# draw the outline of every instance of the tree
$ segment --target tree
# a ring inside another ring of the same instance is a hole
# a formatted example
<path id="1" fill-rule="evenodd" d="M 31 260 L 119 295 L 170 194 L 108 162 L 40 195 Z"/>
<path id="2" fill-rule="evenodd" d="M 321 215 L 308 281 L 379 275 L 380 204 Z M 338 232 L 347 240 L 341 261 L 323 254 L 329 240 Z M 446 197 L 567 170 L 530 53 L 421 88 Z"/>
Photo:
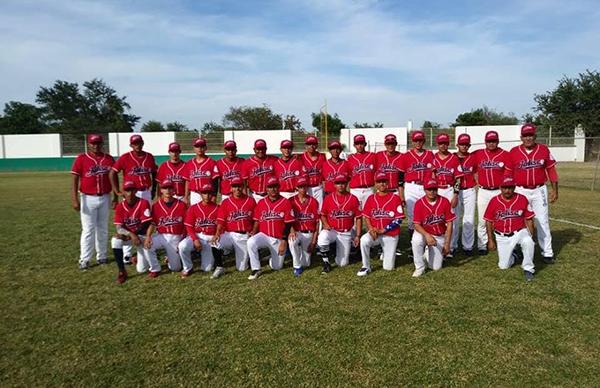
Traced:
<path id="1" fill-rule="evenodd" d="M 496 110 L 488 108 L 487 106 L 482 106 L 484 107 L 460 114 L 452 125 L 453 127 L 460 126 L 469 126 L 492 125 L 515 125 L 519 123 L 518 119 L 511 111 L 507 116 L 502 112 L 496 112 Z"/>
<path id="2" fill-rule="evenodd" d="M 268 105 L 264 104 L 262 107 L 251 107 L 247 106 L 235 107 L 230 107 L 229 112 L 224 115 L 222 120 L 223 126 L 235 130 L 280 130 L 283 126 L 282 116 L 273 112 Z"/>
<path id="3" fill-rule="evenodd" d="M 42 121 L 42 114 L 41 109 L 33 105 L 13 101 L 8 102 L 10 103 L 5 104 L 4 115 L 0 120 L 0 134 L 36 134 L 46 132 L 46 126 Z"/>
<path id="4" fill-rule="evenodd" d="M 149 122 L 144 123 L 140 130 L 143 132 L 163 132 L 166 130 L 163 124 L 159 121 L 153 120 L 147 121 Z"/>
<path id="5" fill-rule="evenodd" d="M 204 124 L 200 132 L 205 135 L 211 133 L 224 131 L 225 129 L 224 127 L 212 121 L 211 121 Z"/>
<path id="6" fill-rule="evenodd" d="M 431 129 L 436 130 L 442 128 L 442 125 L 439 123 L 431 121 L 426 120 L 421 127 L 421 129 Z"/>
<path id="7" fill-rule="evenodd" d="M 332 116 L 327 113 L 327 129 L 329 136 L 339 136 L 342 128 L 346 128 L 346 125 L 342 122 L 337 113 Z M 325 116 L 320 113 L 311 113 L 312 121 L 312 126 L 316 129 L 325 131 L 324 122 L 322 127 L 321 119 Z"/>
<path id="8" fill-rule="evenodd" d="M 370 124 L 366 122 L 362 123 L 354 122 L 353 125 L 354 128 L 383 128 L 384 126 L 384 124 L 380 122 L 375 122 L 371 124 Z"/>
<path id="9" fill-rule="evenodd" d="M 175 122 L 171 122 L 166 125 L 166 131 L 171 132 L 178 132 L 189 131 L 189 130 L 188 126 L 178 122 L 179 121 L 173 121 Z"/>
<path id="10" fill-rule="evenodd" d="M 300 120 L 294 115 L 286 115 L 283 124 L 284 129 L 289 130 L 294 130 L 299 131 L 303 130 Z"/>

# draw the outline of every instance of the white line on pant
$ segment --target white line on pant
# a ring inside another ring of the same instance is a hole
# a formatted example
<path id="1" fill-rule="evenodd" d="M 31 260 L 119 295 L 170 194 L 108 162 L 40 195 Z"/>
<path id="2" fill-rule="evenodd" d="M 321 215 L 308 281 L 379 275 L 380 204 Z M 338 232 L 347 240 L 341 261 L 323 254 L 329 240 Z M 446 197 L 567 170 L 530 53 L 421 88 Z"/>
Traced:
<path id="1" fill-rule="evenodd" d="M 574 225 L 588 228 L 596 230 L 600 230 L 600 227 L 584 224 L 579 223 L 566 220 L 553 218 L 549 218 L 550 220 L 560 222 L 566 223 Z"/>

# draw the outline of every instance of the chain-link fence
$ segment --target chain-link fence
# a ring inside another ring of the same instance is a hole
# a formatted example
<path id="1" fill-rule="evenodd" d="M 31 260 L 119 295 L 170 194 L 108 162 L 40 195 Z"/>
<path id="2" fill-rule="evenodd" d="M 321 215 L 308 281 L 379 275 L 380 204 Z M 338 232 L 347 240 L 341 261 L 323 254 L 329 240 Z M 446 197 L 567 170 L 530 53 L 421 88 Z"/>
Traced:
<path id="1" fill-rule="evenodd" d="M 87 151 L 87 138 L 88 134 L 76 133 L 78 134 L 63 133 L 65 134 L 61 134 L 61 148 L 63 156 L 74 156 L 78 155 Z M 108 133 L 100 133 L 104 140 L 105 144 L 108 144 Z"/>

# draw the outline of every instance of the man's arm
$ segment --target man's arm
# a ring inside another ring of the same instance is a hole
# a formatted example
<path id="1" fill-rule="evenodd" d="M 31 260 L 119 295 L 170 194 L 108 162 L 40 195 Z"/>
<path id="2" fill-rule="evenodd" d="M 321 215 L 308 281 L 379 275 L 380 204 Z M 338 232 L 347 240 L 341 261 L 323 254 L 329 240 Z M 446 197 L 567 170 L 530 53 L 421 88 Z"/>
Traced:
<path id="1" fill-rule="evenodd" d="M 453 223 L 452 221 L 448 221 L 450 222 L 446 222 L 446 226 L 445 241 L 442 252 L 443 255 L 447 255 L 450 251 L 450 246 L 452 233 Z"/>
<path id="2" fill-rule="evenodd" d="M 150 224 L 146 233 L 146 238 L 144 242 L 144 247 L 145 249 L 149 249 L 152 245 L 152 240 L 151 236 L 153 235 L 155 230 L 156 230 L 156 226 L 154 224 Z"/>
<path id="3" fill-rule="evenodd" d="M 187 179 L 185 182 L 185 194 L 184 201 L 188 206 L 190 203 L 190 189 L 189 182 Z"/>
<path id="4" fill-rule="evenodd" d="M 427 242 L 427 245 L 432 246 L 436 245 L 437 244 L 437 240 L 423 228 L 420 224 L 414 223 L 413 222 L 414 230 L 424 236 Z"/>
<path id="5" fill-rule="evenodd" d="M 253 226 L 252 231 L 251 229 L 250 235 L 252 236 L 258 233 L 259 229 L 259 221 L 255 220 Z"/>
<path id="6" fill-rule="evenodd" d="M 157 186 L 157 179 L 156 181 L 157 172 L 152 172 L 151 177 L 152 175 L 152 186 L 151 193 L 151 197 L 153 200 L 156 194 Z"/>
<path id="7" fill-rule="evenodd" d="M 497 249 L 494 239 L 493 227 L 493 223 L 490 221 L 486 221 L 486 226 L 488 238 L 488 250 L 492 251 Z"/>
<path id="8" fill-rule="evenodd" d="M 120 190 L 119 189 L 119 184 L 118 173 L 115 171 L 111 169 L 109 173 L 109 179 L 112 187 L 113 193 L 117 196 L 122 196 L 122 194 Z"/>
<path id="9" fill-rule="evenodd" d="M 80 179 L 78 175 L 72 174 L 72 182 L 71 189 L 72 201 L 73 207 L 75 211 L 80 211 L 80 206 L 78 194 L 79 180 Z"/>
<path id="10" fill-rule="evenodd" d="M 331 230 L 331 226 L 328 223 L 327 217 L 325 215 L 321 215 L 321 221 L 323 225 L 323 229 L 326 230 Z"/>
<path id="11" fill-rule="evenodd" d="M 527 229 L 528 229 L 529 233 L 533 236 L 534 230 L 534 218 L 530 218 L 525 220 Z"/>

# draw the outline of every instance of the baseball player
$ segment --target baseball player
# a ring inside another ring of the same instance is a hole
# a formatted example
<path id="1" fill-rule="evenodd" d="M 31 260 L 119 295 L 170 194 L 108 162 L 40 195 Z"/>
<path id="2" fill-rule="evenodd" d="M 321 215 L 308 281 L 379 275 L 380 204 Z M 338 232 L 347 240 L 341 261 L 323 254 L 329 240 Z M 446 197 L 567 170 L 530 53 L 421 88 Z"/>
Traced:
<path id="1" fill-rule="evenodd" d="M 147 232 L 144 247 L 153 261 L 156 260 L 156 249 L 163 248 L 168 259 L 168 266 L 171 271 L 181 271 L 182 266 L 180 256 L 178 252 L 178 246 L 185 232 L 184 222 L 186 211 L 186 206 L 184 202 L 176 199 L 174 195 L 175 185 L 173 181 L 168 179 L 160 182 L 161 198 L 153 205 L 151 214 L 152 220 Z M 186 277 L 191 268 L 185 268 L 182 277 Z"/>
<path id="2" fill-rule="evenodd" d="M 522 144 L 511 149 L 507 169 L 513 176 L 517 187 L 516 192 L 525 196 L 531 205 L 535 214 L 535 222 L 537 230 L 538 243 L 545 263 L 550 264 L 555 262 L 552 244 L 552 239 L 549 222 L 548 203 L 555 203 L 558 199 L 558 175 L 555 167 L 556 161 L 546 145 L 536 143 L 535 124 L 524 124 L 521 129 L 521 136 Z M 549 199 L 546 183 L 549 177 L 552 187 L 552 192 Z"/>
<path id="3" fill-rule="evenodd" d="M 348 161 L 351 172 L 350 178 L 350 192 L 357 197 L 360 203 L 361 210 L 367 198 L 373 194 L 374 178 L 375 172 L 376 158 L 374 153 L 365 150 L 366 142 L 364 135 L 359 134 L 353 137 L 354 146 L 357 152 L 352 154 L 348 157 Z"/>
<path id="4" fill-rule="evenodd" d="M 294 271 L 294 275 L 298 276 L 302 274 L 304 269 L 310 267 L 311 259 L 311 253 L 314 252 L 317 242 L 319 226 L 319 205 L 316 199 L 308 194 L 310 179 L 305 176 L 301 176 L 296 183 L 298 194 L 291 198 L 290 202 L 295 220 L 293 227 L 295 232 L 294 237 L 290 236 L 289 241 L 289 248 L 292 255 Z"/>
<path id="5" fill-rule="evenodd" d="M 499 137 L 497 131 L 488 131 L 485 135 L 485 149 L 480 149 L 475 152 L 475 157 L 477 177 L 479 188 L 477 195 L 478 223 L 478 239 L 477 243 L 478 247 L 479 255 L 487 255 L 487 230 L 486 223 L 483 217 L 490 199 L 500 194 L 500 184 L 506 174 L 506 167 L 510 160 L 508 152 L 498 147 Z"/>
<path id="6" fill-rule="evenodd" d="M 424 183 L 424 187 L 426 195 L 416 202 L 414 208 L 414 217 L 413 222 L 416 233 L 413 234 L 411 242 L 412 246 L 415 269 L 412 276 L 418 277 L 424 274 L 426 268 L 424 258 L 425 248 L 428 248 L 428 264 L 429 268 L 435 271 L 441 269 L 444 255 L 445 257 L 450 251 L 450 246 L 452 231 L 452 222 L 456 216 L 452 211 L 451 205 L 449 200 L 442 196 L 438 195 L 438 184 L 435 179 L 431 179 Z"/>
<path id="7" fill-rule="evenodd" d="M 217 219 L 218 222 L 217 231 L 214 238 L 214 244 L 221 252 L 221 256 L 233 251 L 235 252 L 236 267 L 238 271 L 244 271 L 248 269 L 248 263 L 249 257 L 247 244 L 251 230 L 252 232 L 254 211 L 256 204 L 253 198 L 245 194 L 244 182 L 240 176 L 235 176 L 230 179 L 230 185 L 232 193 L 229 197 L 221 202 Z M 215 279 L 224 274 L 223 266 L 216 262 L 216 267 L 211 279 Z M 216 261 L 219 254 L 215 256 Z"/>
<path id="8" fill-rule="evenodd" d="M 117 232 L 111 240 L 111 244 L 113 251 L 119 270 L 119 275 L 116 283 L 122 284 L 127 278 L 127 273 L 124 266 L 123 257 L 124 253 L 122 249 L 126 246 L 136 245 L 137 247 L 139 258 L 137 262 L 137 270 L 140 274 L 150 270 L 149 278 L 157 278 L 160 274 L 161 268 L 159 263 L 155 256 L 149 255 L 143 244 L 146 237 L 146 233 L 151 221 L 151 215 L 150 204 L 147 200 L 137 197 L 136 181 L 126 180 L 123 183 L 123 192 L 124 200 L 116 206 L 114 217 L 114 223 L 116 226 Z"/>
<path id="9" fill-rule="evenodd" d="M 364 206 L 362 213 L 368 232 L 363 235 L 360 241 L 360 245 L 362 257 L 362 267 L 356 275 L 361 276 L 367 275 L 371 272 L 370 259 L 370 249 L 376 245 L 381 245 L 383 250 L 383 268 L 386 270 L 393 270 L 395 266 L 396 249 L 400 232 L 399 223 L 404 217 L 401 198 L 388 190 L 388 173 L 384 172 L 378 172 L 375 177 L 375 181 L 377 192 L 369 197 Z"/>
<path id="10" fill-rule="evenodd" d="M 218 183 L 219 173 L 216 163 L 212 158 L 206 155 L 207 144 L 205 139 L 197 138 L 194 142 L 194 149 L 196 156 L 186 162 L 184 177 L 186 184 L 185 203 L 192 205 L 202 202 L 201 191 L 206 184 L 213 184 L 213 193 L 217 192 L 219 185 Z"/>
<path id="11" fill-rule="evenodd" d="M 347 191 L 347 187 L 348 177 L 340 173 L 334 180 L 336 191 L 325 197 L 321 211 L 321 216 L 322 228 L 317 240 L 318 250 L 317 254 L 323 259 L 323 265 L 322 274 L 330 273 L 331 267 L 328 256 L 331 243 L 336 243 L 336 264 L 341 267 L 348 265 L 351 246 L 358 247 L 360 244 L 360 236 L 362 229 L 362 221 L 361 216 L 360 203 L 357 197 Z M 352 238 L 352 229 L 356 226 L 356 237 Z"/>
<path id="12" fill-rule="evenodd" d="M 181 149 L 180 144 L 176 142 L 169 143 L 168 151 L 170 159 L 164 162 L 159 166 L 156 179 L 160 187 L 160 183 L 167 180 L 171 181 L 173 185 L 173 194 L 174 198 L 184 201 L 185 197 L 185 186 L 184 171 L 186 163 L 180 159 Z"/>
<path id="13" fill-rule="evenodd" d="M 514 251 L 516 245 L 520 245 L 523 255 L 522 267 L 527 281 L 533 280 L 535 271 L 533 260 L 535 243 L 532 238 L 533 230 L 533 219 L 535 215 L 530 204 L 525 196 L 515 192 L 515 182 L 512 177 L 506 176 L 501 184 L 501 194 L 491 199 L 484 215 L 487 224 L 488 244 L 489 251 L 498 249 L 498 265 L 500 269 L 508 269 L 514 264 L 516 255 Z M 494 243 L 494 233 L 496 237 L 496 243 Z"/>
<path id="14" fill-rule="evenodd" d="M 206 183 L 199 190 L 203 200 L 189 207 L 184 221 L 188 236 L 179 243 L 179 252 L 185 269 L 181 277 L 187 277 L 193 272 L 193 266 L 191 256 L 192 250 L 201 251 L 201 270 L 204 272 L 212 271 L 215 262 L 211 243 L 215 234 L 217 229 L 218 205 L 214 203 L 214 186 L 210 183 Z"/>
<path id="15" fill-rule="evenodd" d="M 242 166 L 242 177 L 246 182 L 246 187 L 250 190 L 249 194 L 251 194 L 257 203 L 262 199 L 267 196 L 267 190 L 266 183 L 268 178 L 274 175 L 274 166 L 278 159 L 277 157 L 271 155 L 267 155 L 267 146 L 265 140 L 261 139 L 257 139 L 254 144 L 254 149 L 255 155 L 245 160 Z"/>
<path id="16" fill-rule="evenodd" d="M 385 135 L 384 143 L 386 150 L 383 150 L 376 153 L 376 171 L 380 171 L 386 173 L 388 178 L 388 191 L 398 193 L 400 168 L 400 159 L 403 153 L 396 151 L 397 144 L 397 140 L 396 136 L 392 134 Z"/>
<path id="17" fill-rule="evenodd" d="M 456 154 L 460 162 L 459 168 L 463 175 L 461 179 L 457 207 L 453 210 L 457 216 L 454 221 L 451 245 L 451 252 L 455 252 L 458 248 L 459 230 L 459 221 L 462 212 L 462 235 L 461 240 L 463 252 L 466 256 L 472 256 L 474 243 L 474 226 L 475 204 L 476 197 L 475 190 L 476 183 L 474 174 L 476 169 L 475 155 L 468 152 L 471 145 L 471 140 L 469 134 L 463 133 L 457 139 L 458 152 Z"/>
<path id="18" fill-rule="evenodd" d="M 221 202 L 231 195 L 231 179 L 242 176 L 242 167 L 244 160 L 243 158 L 237 156 L 237 146 L 236 142 L 232 140 L 228 140 L 224 144 L 225 157 L 217 161 L 217 167 L 220 178 L 220 182 Z"/>
<path id="19" fill-rule="evenodd" d="M 295 184 L 296 186 L 296 181 L 301 174 L 303 166 L 301 159 L 292 154 L 293 150 L 293 142 L 289 140 L 282 140 L 280 149 L 283 156 L 277 160 L 274 165 L 274 173 L 280 184 L 280 195 L 288 199 L 295 195 L 296 195 Z"/>
<path id="20" fill-rule="evenodd" d="M 296 238 L 293 232 L 293 225 L 294 219 L 290 202 L 279 194 L 279 184 L 278 179 L 272 176 L 267 179 L 266 183 L 268 196 L 262 199 L 258 202 L 254 211 L 254 222 L 252 234 L 248 241 L 248 248 L 252 272 L 247 279 L 252 280 L 256 280 L 262 273 L 258 249 L 264 248 L 268 248 L 270 252 L 269 264 L 272 269 L 279 270 L 283 268 L 284 257 L 287 249 L 287 241 L 288 237 Z"/>
<path id="21" fill-rule="evenodd" d="M 323 167 L 326 160 L 325 155 L 317 151 L 318 145 L 318 141 L 317 137 L 312 135 L 305 138 L 306 151 L 302 154 L 303 172 L 308 176 L 309 184 L 308 195 L 316 199 L 319 205 L 319 209 L 321 208 L 324 195 L 324 191 L 322 183 L 323 181 Z"/>
<path id="22" fill-rule="evenodd" d="M 343 175 L 350 176 L 350 170 L 348 162 L 340 157 L 342 150 L 342 144 L 338 141 L 330 141 L 328 147 L 331 157 L 323 164 L 324 197 L 329 194 L 335 192 L 335 188 L 334 181 L 335 177 L 341 174 Z"/>
<path id="23" fill-rule="evenodd" d="M 112 156 L 103 152 L 103 137 L 98 134 L 91 134 L 87 136 L 88 152 L 80 155 L 76 158 L 71 169 L 72 179 L 71 191 L 74 210 L 80 212 L 82 228 L 80 243 L 80 251 L 79 268 L 83 271 L 87 270 L 95 249 L 98 264 L 107 264 L 108 219 L 109 215 L 111 186 L 109 178 L 109 173 L 115 161 Z M 116 206 L 118 198 L 115 193 L 112 203 L 112 208 Z"/>

